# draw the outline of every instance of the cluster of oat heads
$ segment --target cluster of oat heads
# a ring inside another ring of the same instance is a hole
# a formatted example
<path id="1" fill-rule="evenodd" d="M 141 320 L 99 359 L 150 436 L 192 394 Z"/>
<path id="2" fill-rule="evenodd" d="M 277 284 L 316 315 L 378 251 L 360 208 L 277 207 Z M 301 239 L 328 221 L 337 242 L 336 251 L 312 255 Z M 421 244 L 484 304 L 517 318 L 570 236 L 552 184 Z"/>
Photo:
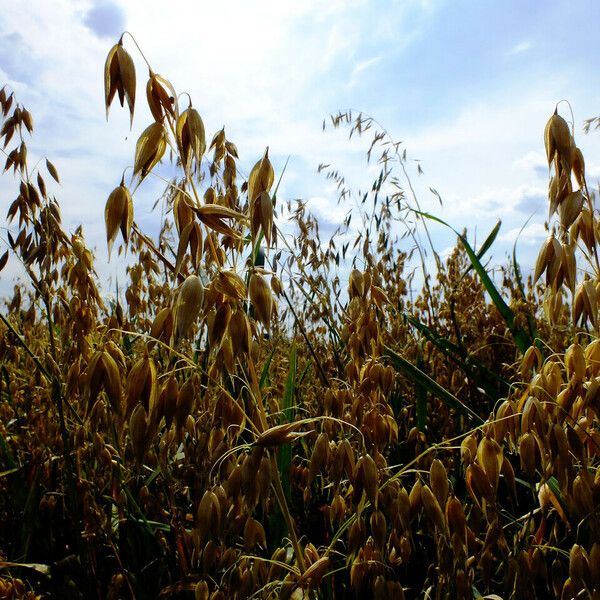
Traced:
<path id="1" fill-rule="evenodd" d="M 62 228 L 57 199 L 58 173 L 50 161 L 32 163 L 26 145 L 33 130 L 32 117 L 5 88 L 0 93 L 6 172 L 16 180 L 16 194 L 7 207 L 7 250 L 0 256 L 0 269 L 11 259 L 23 264 L 30 285 L 17 285 L 0 318 L 0 596 L 8 598 L 295 598 L 600 598 L 599 451 L 600 343 L 597 337 L 598 308 L 597 215 L 571 128 L 555 112 L 544 133 L 552 179 L 549 188 L 550 217 L 558 216 L 531 279 L 524 283 L 515 261 L 497 289 L 478 260 L 493 242 L 497 227 L 476 254 L 462 234 L 454 251 L 413 298 L 410 256 L 425 256 L 426 227 L 414 215 L 405 191 L 408 156 L 372 118 L 340 112 L 331 122 L 355 135 L 373 135 L 367 154 L 381 169 L 370 191 L 354 194 L 336 168 L 323 167 L 339 187 L 341 202 L 357 200 L 338 230 L 326 238 L 302 202 L 287 202 L 297 233 L 291 240 L 279 234 L 276 216 L 277 179 L 266 148 L 245 179 L 240 175 L 238 149 L 221 128 L 209 139 L 199 112 L 167 80 L 149 67 L 145 98 L 153 118 L 136 143 L 131 191 L 123 178 L 107 199 L 105 217 L 109 253 L 120 235 L 132 261 L 114 299 L 102 299 L 82 228 L 69 235 Z M 178 170 L 165 192 L 169 215 L 156 241 L 147 236 L 134 221 L 135 191 L 163 160 L 172 160 Z M 117 96 L 133 117 L 136 99 L 136 66 L 121 39 L 109 52 L 105 68 L 106 109 Z"/>
<path id="2" fill-rule="evenodd" d="M 551 169 L 549 185 L 549 218 L 558 213 L 558 233 L 555 226 L 541 248 L 535 266 L 534 281 L 537 281 L 545 272 L 547 291 L 543 306 L 547 317 L 552 323 L 557 321 L 563 305 L 562 286 L 566 287 L 574 295 L 572 303 L 573 319 L 577 323 L 581 320 L 596 326 L 596 288 L 587 275 L 577 286 L 577 272 L 576 251 L 581 242 L 589 260 L 597 270 L 598 264 L 595 224 L 592 199 L 588 190 L 585 175 L 585 162 L 567 122 L 555 111 L 545 126 L 544 138 L 548 164 Z"/>

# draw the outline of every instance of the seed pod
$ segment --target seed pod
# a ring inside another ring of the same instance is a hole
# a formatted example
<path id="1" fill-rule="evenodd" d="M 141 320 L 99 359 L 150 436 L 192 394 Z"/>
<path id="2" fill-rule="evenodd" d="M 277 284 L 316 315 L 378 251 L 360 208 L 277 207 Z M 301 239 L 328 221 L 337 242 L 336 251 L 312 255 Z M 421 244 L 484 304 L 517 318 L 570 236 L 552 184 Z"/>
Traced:
<path id="1" fill-rule="evenodd" d="M 151 327 L 150 336 L 165 343 L 168 343 L 172 336 L 173 332 L 173 310 L 169 307 L 164 307 L 157 312 Z M 153 341 L 148 343 L 149 350 L 154 345 Z"/>
<path id="2" fill-rule="evenodd" d="M 572 293 L 574 293 L 576 282 L 576 260 L 574 250 L 572 246 L 568 244 L 563 244 L 562 248 L 563 248 L 562 258 L 561 271 L 568 286 Z"/>
<path id="3" fill-rule="evenodd" d="M 554 459 L 559 459 L 562 461 L 566 461 L 569 457 L 569 444 L 565 430 L 557 423 L 554 424 L 550 433 L 550 449 L 553 455 Z"/>
<path id="4" fill-rule="evenodd" d="M 131 415 L 129 423 L 129 431 L 134 455 L 136 462 L 140 465 L 142 464 L 146 450 L 147 440 L 146 441 L 147 421 L 146 412 L 142 404 L 137 404 Z"/>
<path id="5" fill-rule="evenodd" d="M 456 497 L 451 496 L 446 503 L 445 514 L 446 520 L 449 530 L 452 535 L 457 535 L 462 545 L 466 548 L 467 540 L 466 520 L 462 504 Z"/>
<path id="6" fill-rule="evenodd" d="M 284 571 L 284 567 L 279 565 L 286 563 L 286 558 L 287 552 L 286 548 L 277 548 L 272 556 L 272 561 L 269 570 L 267 578 L 268 581 L 273 581 L 281 579 L 282 575 Z"/>
<path id="7" fill-rule="evenodd" d="M 377 510 L 372 513 L 370 520 L 371 531 L 376 547 L 380 548 L 380 549 L 384 547 L 386 538 L 387 528 L 386 520 L 384 515 L 381 511 Z"/>
<path id="8" fill-rule="evenodd" d="M 221 513 L 220 505 L 216 495 L 212 490 L 207 490 L 204 494 L 198 506 L 197 515 L 197 521 L 196 521 L 200 542 L 204 543 L 207 539 L 209 535 L 216 535 L 220 529 Z"/>
<path id="9" fill-rule="evenodd" d="M 131 413 L 137 403 L 142 403 L 146 411 L 150 413 L 154 410 L 154 406 L 158 399 L 157 373 L 154 361 L 147 354 L 134 364 L 127 378 L 127 390 L 126 394 L 127 402 L 127 414 Z"/>
<path id="10" fill-rule="evenodd" d="M 591 376 L 596 377 L 600 372 L 600 340 L 596 339 L 586 346 L 584 354 L 587 368 Z"/>
<path id="11" fill-rule="evenodd" d="M 111 406 L 115 413 L 120 416 L 122 412 L 121 400 L 122 392 L 121 378 L 117 364 L 110 354 L 107 352 L 102 352 L 101 359 L 100 359 L 104 373 L 103 383 L 105 391 Z"/>
<path id="12" fill-rule="evenodd" d="M 572 498 L 578 515 L 582 518 L 592 514 L 594 510 L 594 501 L 591 488 L 586 478 L 580 474 L 575 477 L 573 484 Z"/>
<path id="13" fill-rule="evenodd" d="M 571 238 L 575 239 L 579 238 L 582 239 L 589 253 L 591 253 L 596 245 L 596 242 L 594 230 L 594 220 L 590 211 L 586 206 L 581 211 L 571 230 L 572 232 Z"/>
<path id="14" fill-rule="evenodd" d="M 252 239 L 256 240 L 261 230 L 268 246 L 270 246 L 274 212 L 273 207 L 273 202 L 267 191 L 262 191 L 251 204 L 251 209 L 250 220 Z"/>
<path id="15" fill-rule="evenodd" d="M 173 214 L 176 227 L 178 234 L 180 235 L 184 228 L 192 222 L 194 217 L 194 213 L 192 207 L 193 205 L 191 197 L 185 192 L 178 190 L 173 199 Z"/>
<path id="16" fill-rule="evenodd" d="M 297 439 L 306 435 L 311 432 L 300 432 L 296 430 L 300 426 L 296 423 L 285 423 L 285 424 L 274 426 L 259 435 L 256 440 L 255 445 L 260 448 L 274 447 L 295 441 Z"/>
<path id="17" fill-rule="evenodd" d="M 571 181 L 567 173 L 564 171 L 559 175 L 561 176 L 555 175 L 550 179 L 548 192 L 549 200 L 550 200 L 549 207 L 548 219 L 551 219 L 552 215 L 556 212 L 560 204 L 572 190 Z"/>
<path id="18" fill-rule="evenodd" d="M 177 111 L 176 100 L 177 96 L 173 87 L 170 82 L 161 76 L 150 71 L 150 75 L 147 83 L 146 90 L 147 101 L 152 114 L 157 122 L 161 122 L 166 111 L 174 119 Z"/>
<path id="19" fill-rule="evenodd" d="M 493 502 L 495 498 L 494 490 L 484 470 L 477 462 L 473 462 L 466 470 L 466 482 L 468 490 L 475 503 L 479 505 L 482 498 L 483 498 L 489 502 Z"/>
<path id="20" fill-rule="evenodd" d="M 498 409 L 496 415 L 496 419 L 493 425 L 494 438 L 500 445 L 504 440 L 506 435 L 508 432 L 511 442 L 514 443 L 515 437 L 515 418 L 513 405 L 509 400 L 505 400 Z"/>
<path id="21" fill-rule="evenodd" d="M 548 121 L 545 127 L 544 134 L 544 138 L 546 153 L 549 167 L 552 162 L 556 152 L 556 146 L 553 137 L 551 133 L 552 120 L 556 113 L 548 120 Z"/>
<path id="22" fill-rule="evenodd" d="M 230 318 L 228 326 L 228 335 L 232 345 L 232 350 L 235 357 L 238 358 L 248 354 L 251 344 L 251 330 L 249 321 L 245 313 L 241 310 L 237 310 Z"/>
<path id="23" fill-rule="evenodd" d="M 198 208 L 194 209 L 200 220 L 207 227 L 234 239 L 241 239 L 241 235 L 239 231 L 232 228 L 224 219 L 231 219 L 240 223 L 246 223 L 247 219 L 244 215 L 228 207 L 215 204 L 206 204 Z M 222 266 L 223 261 L 216 261 Z M 245 288 L 242 296 L 245 297 Z M 222 249 L 216 248 L 217 252 Z"/>
<path id="24" fill-rule="evenodd" d="M 534 436 L 531 433 L 527 432 L 521 436 L 519 444 L 519 453 L 521 466 L 527 474 L 531 481 L 534 478 L 536 469 L 536 441 Z"/>
<path id="25" fill-rule="evenodd" d="M 365 535 L 365 527 L 364 523 L 359 516 L 354 522 L 350 528 L 348 536 L 348 554 L 350 555 L 355 554 L 358 549 L 364 541 Z"/>
<path id="26" fill-rule="evenodd" d="M 530 373 L 533 368 L 538 369 L 542 366 L 542 356 L 540 351 L 535 345 L 531 345 L 526 351 L 521 362 L 520 372 L 523 377 Z"/>
<path id="27" fill-rule="evenodd" d="M 196 395 L 196 389 L 197 375 L 192 376 L 194 377 L 188 379 L 179 390 L 175 412 L 176 430 L 181 430 L 192 410 Z"/>
<path id="28" fill-rule="evenodd" d="M 355 297 L 363 297 L 365 291 L 364 278 L 362 273 L 357 269 L 353 269 L 350 274 L 348 288 L 348 292 L 351 299 Z"/>
<path id="29" fill-rule="evenodd" d="M 569 576 L 576 587 L 580 588 L 584 582 L 584 578 L 588 579 L 587 575 L 589 574 L 589 566 L 587 554 L 583 548 L 578 544 L 574 544 L 570 550 L 569 571 Z"/>
<path id="30" fill-rule="evenodd" d="M 564 200 L 559 204 L 559 214 L 561 225 L 567 230 L 575 221 L 582 211 L 583 205 L 583 194 L 581 190 L 577 190 L 568 194 Z"/>
<path id="31" fill-rule="evenodd" d="M 582 347 L 578 344 L 574 342 L 567 350 L 565 354 L 565 361 L 567 369 L 567 374 L 570 380 L 581 382 L 585 376 L 586 366 L 585 356 Z"/>
<path id="32" fill-rule="evenodd" d="M 186 278 L 179 291 L 177 298 L 175 320 L 176 339 L 179 340 L 187 336 L 193 324 L 197 319 L 203 304 L 204 294 L 204 289 L 198 275 L 191 275 Z"/>
<path id="33" fill-rule="evenodd" d="M 123 239 L 127 245 L 133 221 L 133 201 L 130 193 L 122 181 L 120 185 L 111 192 L 107 201 L 105 209 L 105 222 L 107 234 L 108 255 L 110 260 L 111 250 L 120 228 Z"/>
<path id="34" fill-rule="evenodd" d="M 130 112 L 130 119 L 132 123 L 135 101 L 136 84 L 135 67 L 133 61 L 130 56 L 124 48 L 121 40 L 109 52 L 105 64 L 104 76 L 105 84 L 105 101 L 107 120 L 110 106 L 117 93 L 122 107 L 126 97 Z"/>
<path id="35" fill-rule="evenodd" d="M 231 307 L 229 303 L 224 303 L 219 306 L 216 312 L 210 312 L 208 320 L 208 328 L 209 340 L 211 347 L 218 347 L 221 343 L 224 335 L 227 330 L 231 316 Z"/>
<path id="36" fill-rule="evenodd" d="M 562 167 L 567 171 L 570 171 L 572 158 L 571 135 L 568 125 L 564 119 L 555 111 L 546 126 L 545 137 L 545 142 L 548 161 L 549 166 L 557 152 Z"/>
<path id="37" fill-rule="evenodd" d="M 361 482 L 365 491 L 367 498 L 375 509 L 377 509 L 378 491 L 378 469 L 373 459 L 370 454 L 363 454 L 357 462 L 355 469 L 357 474 L 355 478 Z"/>
<path id="38" fill-rule="evenodd" d="M 600 589 L 600 544 L 594 542 L 592 546 L 591 550 L 589 554 L 589 566 L 592 579 L 593 588 Z"/>
<path id="39" fill-rule="evenodd" d="M 205 580 L 200 580 L 196 585 L 194 589 L 194 600 L 209 600 L 209 590 L 208 585 Z"/>
<path id="40" fill-rule="evenodd" d="M 475 458 L 477 454 L 477 443 L 476 438 L 474 434 L 470 434 L 470 435 L 464 438 L 461 443 L 461 458 L 465 466 L 468 466 Z"/>
<path id="41" fill-rule="evenodd" d="M 582 188 L 585 184 L 585 163 L 583 155 L 580 149 L 573 145 L 572 154 L 572 170 L 578 184 Z"/>
<path id="42" fill-rule="evenodd" d="M 261 459 L 259 469 L 258 468 L 257 480 L 259 487 L 260 495 L 265 503 L 268 498 L 272 478 L 271 461 L 267 452 Z"/>
<path id="43" fill-rule="evenodd" d="M 477 456 L 477 460 L 483 469 L 493 489 L 496 490 L 498 485 L 499 477 L 503 459 L 503 454 L 502 447 L 494 440 L 486 436 L 481 441 L 478 447 Z"/>
<path id="44" fill-rule="evenodd" d="M 313 544 L 309 542 L 304 549 L 304 553 L 305 559 L 308 564 L 311 564 L 319 559 L 319 555 L 317 550 Z"/>
<path id="45" fill-rule="evenodd" d="M 431 488 L 440 506 L 444 506 L 445 504 L 449 489 L 449 485 L 447 472 L 443 464 L 439 459 L 436 459 L 431 463 L 429 479 Z"/>
<path id="46" fill-rule="evenodd" d="M 331 505 L 329 511 L 329 516 L 332 526 L 340 523 L 346 513 L 346 504 L 344 499 L 338 492 L 332 500 Z"/>
<path id="47" fill-rule="evenodd" d="M 329 439 L 326 432 L 322 432 L 318 436 L 314 446 L 310 461 L 308 479 L 308 484 L 310 485 L 317 475 L 327 463 L 329 458 Z"/>
<path id="48" fill-rule="evenodd" d="M 236 272 L 229 270 L 220 270 L 217 276 L 213 282 L 214 287 L 218 292 L 231 299 L 240 301 L 246 299 L 246 287 L 244 282 L 240 276 Z"/>
<path id="49" fill-rule="evenodd" d="M 193 108 L 190 103 L 190 107 L 182 113 L 177 120 L 176 130 L 177 140 L 180 148 L 182 163 L 188 169 L 193 156 L 199 164 L 206 149 L 206 142 L 204 124 L 197 110 Z"/>
<path id="50" fill-rule="evenodd" d="M 257 545 L 263 548 L 266 548 L 266 534 L 262 524 L 253 518 L 249 517 L 246 521 L 243 536 L 245 549 L 249 551 L 255 548 Z"/>
<path id="51" fill-rule="evenodd" d="M 398 491 L 397 502 L 398 517 L 400 521 L 400 530 L 408 530 L 410 526 L 410 514 L 411 510 L 410 501 L 409 495 L 404 487 L 400 487 Z"/>
<path id="52" fill-rule="evenodd" d="M 539 252 L 536 262 L 534 273 L 534 284 L 544 272 L 549 270 L 554 271 L 556 270 L 553 266 L 557 261 L 560 266 L 562 248 L 553 232 L 544 242 Z M 549 275 L 546 276 L 550 279 Z"/>
<path id="53" fill-rule="evenodd" d="M 248 180 L 248 197 L 250 204 L 263 192 L 269 192 L 274 181 L 274 171 L 268 156 L 268 148 L 266 148 L 263 158 L 256 163 L 250 173 Z"/>
<path id="54" fill-rule="evenodd" d="M 328 556 L 324 556 L 319 558 L 312 563 L 301 576 L 299 580 L 300 585 L 310 581 L 311 588 L 315 589 L 319 586 L 323 577 L 326 573 L 329 567 L 330 560 Z"/>
<path id="55" fill-rule="evenodd" d="M 166 131 L 162 123 L 154 122 L 142 132 L 137 142 L 134 164 L 134 175 L 139 175 L 142 181 L 146 176 L 161 159 L 166 149 L 167 143 L 167 136 Z"/>
<path id="56" fill-rule="evenodd" d="M 255 315 L 258 320 L 263 323 L 268 332 L 270 325 L 273 305 L 273 301 L 270 288 L 263 276 L 257 273 L 253 273 L 250 278 L 249 287 L 249 291 L 250 299 L 255 310 Z"/>
<path id="57" fill-rule="evenodd" d="M 409 501 L 411 517 L 413 517 L 417 514 L 419 510 L 422 505 L 421 489 L 423 485 L 420 479 L 417 478 L 413 486 L 409 495 Z"/>
<path id="58" fill-rule="evenodd" d="M 424 509 L 426 515 L 434 524 L 439 531 L 443 531 L 445 528 L 445 520 L 440 506 L 432 491 L 428 485 L 423 485 L 421 489 L 421 499 Z"/>
<path id="59" fill-rule="evenodd" d="M 175 414 L 178 400 L 179 388 L 176 379 L 172 373 L 161 391 L 161 398 L 159 403 L 163 408 L 163 412 L 167 428 L 170 428 Z"/>
<path id="60" fill-rule="evenodd" d="M 271 278 L 271 288 L 274 293 L 278 296 L 282 296 L 283 289 L 282 284 L 279 278 L 275 275 L 274 274 Z"/>

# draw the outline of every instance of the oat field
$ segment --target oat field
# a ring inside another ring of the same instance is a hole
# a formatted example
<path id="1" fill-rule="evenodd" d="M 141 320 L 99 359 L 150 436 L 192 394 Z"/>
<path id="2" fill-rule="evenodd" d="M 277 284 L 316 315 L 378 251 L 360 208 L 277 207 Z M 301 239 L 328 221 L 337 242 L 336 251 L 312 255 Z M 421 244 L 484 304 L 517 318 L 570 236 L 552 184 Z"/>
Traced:
<path id="1" fill-rule="evenodd" d="M 165 599 L 467 599 L 600 598 L 600 313 L 599 219 L 567 104 L 560 102 L 539 137 L 548 158 L 548 233 L 532 274 L 520 270 L 517 251 L 494 277 L 486 259 L 499 231 L 497 226 L 477 248 L 461 223 L 455 224 L 456 248 L 443 260 L 431 243 L 430 226 L 451 226 L 421 209 L 397 145 L 372 117 L 344 111 L 331 117 L 329 125 L 372 140 L 369 159 L 381 169 L 368 195 L 349 213 L 361 226 L 349 241 L 350 217 L 328 238 L 302 204 L 277 197 L 282 174 L 274 171 L 267 147 L 247 176 L 238 171 L 238 149 L 225 131 L 207 132 L 191 98 L 154 71 L 131 36 L 125 35 L 107 53 L 104 80 L 107 113 L 147 103 L 154 119 L 137 140 L 133 171 L 113 174 L 122 183 L 109 194 L 104 211 L 107 245 L 113 261 L 127 261 L 127 283 L 116 295 L 102 288 L 82 228 L 69 234 L 60 222 L 60 175 L 49 158 L 33 165 L 26 150 L 35 134 L 34 119 L 8 86 L 0 91 L 4 177 L 14 177 L 14 197 L 0 199 L 3 221 L 0 269 L 16 260 L 27 278 L 0 307 L 0 598 Z M 172 163 L 178 175 L 166 184 L 169 216 L 155 240 L 135 224 L 134 193 L 160 161 Z M 282 235 L 281 206 L 292 215 L 293 236 Z M 344 180 L 324 165 L 325 175 L 338 183 L 344 203 Z M 435 257 L 436 270 L 427 269 L 425 254 Z"/>

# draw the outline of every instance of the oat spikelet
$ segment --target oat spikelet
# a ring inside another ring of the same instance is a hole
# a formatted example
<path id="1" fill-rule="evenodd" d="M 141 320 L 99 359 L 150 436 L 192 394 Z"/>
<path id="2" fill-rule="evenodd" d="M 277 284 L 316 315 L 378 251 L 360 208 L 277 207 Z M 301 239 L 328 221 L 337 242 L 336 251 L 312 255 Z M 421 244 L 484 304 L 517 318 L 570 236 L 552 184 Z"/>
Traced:
<path id="1" fill-rule="evenodd" d="M 192 326 L 199 316 L 202 307 L 204 295 L 204 289 L 198 275 L 189 275 L 182 285 L 178 293 L 175 317 L 176 342 L 187 336 Z"/>

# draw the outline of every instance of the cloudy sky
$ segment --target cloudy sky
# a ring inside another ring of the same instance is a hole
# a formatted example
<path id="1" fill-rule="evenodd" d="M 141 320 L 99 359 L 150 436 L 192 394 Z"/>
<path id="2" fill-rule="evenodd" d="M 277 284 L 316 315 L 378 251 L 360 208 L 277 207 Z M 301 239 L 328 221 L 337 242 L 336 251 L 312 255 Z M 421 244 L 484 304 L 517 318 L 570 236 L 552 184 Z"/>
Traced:
<path id="1" fill-rule="evenodd" d="M 543 129 L 558 100 L 568 99 L 574 111 L 576 139 L 586 158 L 589 185 L 597 189 L 600 175 L 600 132 L 583 135 L 583 119 L 600 114 L 598 36 L 600 3 L 595 0 L 552 1 L 442 0 L 224 0 L 220 1 L 30 0 L 23 2 L 0 0 L 0 83 L 6 82 L 35 117 L 36 132 L 29 148 L 30 157 L 49 156 L 61 173 L 62 185 L 52 190 L 61 201 L 64 220 L 71 231 L 81 222 L 88 241 L 97 248 L 99 270 L 105 280 L 118 269 L 115 259 L 107 268 L 103 214 L 106 197 L 119 182 L 123 169 L 132 164 L 135 141 L 152 117 L 139 101 L 131 132 L 126 111 L 115 102 L 107 124 L 103 104 L 103 68 L 106 54 L 125 29 L 133 33 L 155 71 L 169 78 L 178 92 L 189 91 L 206 124 L 208 137 L 225 125 L 228 138 L 237 144 L 246 173 L 268 145 L 277 172 L 290 157 L 280 196 L 305 199 L 327 227 L 333 228 L 343 213 L 336 205 L 335 189 L 315 170 L 321 161 L 339 167 L 356 187 L 368 185 L 374 175 L 363 159 L 369 140 L 348 142 L 342 134 L 321 131 L 322 119 L 339 109 L 353 108 L 373 115 L 422 167 L 424 175 L 413 173 L 421 203 L 460 229 L 464 226 L 481 241 L 499 217 L 504 222 L 493 256 L 502 262 L 522 224 L 533 215 L 519 243 L 522 266 L 530 268 L 545 233 L 547 170 L 544 157 Z M 150 209 L 165 185 L 159 178 L 148 179 L 135 195 L 136 220 L 150 230 L 161 218 Z M 0 177 L 0 210 L 4 215 L 16 188 L 11 174 Z M 138 69 L 138 98 L 143 100 L 146 68 L 129 37 L 124 41 Z M 442 252 L 453 241 L 437 226 L 433 236 Z M 443 210 L 429 190 L 430 185 L 442 195 Z M 15 267 L 2 272 L 3 289 Z M 560 104 L 561 114 L 571 120 L 568 104 Z"/>

